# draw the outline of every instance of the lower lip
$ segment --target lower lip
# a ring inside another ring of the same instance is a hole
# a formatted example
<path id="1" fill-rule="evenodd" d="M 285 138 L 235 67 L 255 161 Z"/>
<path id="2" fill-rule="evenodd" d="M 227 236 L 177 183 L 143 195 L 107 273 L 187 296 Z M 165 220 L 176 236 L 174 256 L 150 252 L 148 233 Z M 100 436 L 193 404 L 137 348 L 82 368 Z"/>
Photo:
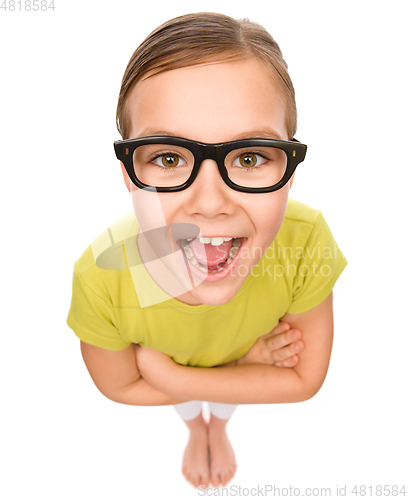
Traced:
<path id="1" fill-rule="evenodd" d="M 202 281 L 209 282 L 216 282 L 220 281 L 224 279 L 231 274 L 233 270 L 237 267 L 239 258 L 247 240 L 247 238 L 241 238 L 241 245 L 239 250 L 235 257 L 230 264 L 225 267 L 222 271 L 211 273 L 206 273 L 202 271 L 196 267 L 189 261 L 185 255 L 183 250 L 181 249 L 183 256 L 189 267 L 193 275 L 198 278 Z"/>

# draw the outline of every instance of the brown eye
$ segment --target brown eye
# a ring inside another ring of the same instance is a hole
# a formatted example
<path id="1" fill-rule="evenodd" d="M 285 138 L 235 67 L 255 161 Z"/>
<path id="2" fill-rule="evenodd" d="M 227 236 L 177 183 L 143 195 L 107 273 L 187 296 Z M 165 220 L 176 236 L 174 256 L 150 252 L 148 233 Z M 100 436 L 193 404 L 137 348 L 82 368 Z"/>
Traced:
<path id="1" fill-rule="evenodd" d="M 255 166 L 257 163 L 257 155 L 252 153 L 247 153 L 240 156 L 239 159 L 241 166 L 246 167 L 246 168 Z"/>
<path id="2" fill-rule="evenodd" d="M 174 154 L 168 154 L 162 156 L 162 163 L 164 167 L 169 167 L 167 168 L 176 167 L 179 163 L 179 156 Z"/>

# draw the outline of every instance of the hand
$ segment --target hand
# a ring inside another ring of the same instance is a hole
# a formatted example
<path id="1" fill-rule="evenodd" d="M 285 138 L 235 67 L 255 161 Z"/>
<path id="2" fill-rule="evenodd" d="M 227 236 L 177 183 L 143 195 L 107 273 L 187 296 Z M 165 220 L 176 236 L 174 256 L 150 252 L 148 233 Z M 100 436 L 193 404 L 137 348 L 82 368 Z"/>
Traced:
<path id="1" fill-rule="evenodd" d="M 242 357 L 236 361 L 236 365 L 254 364 L 259 363 L 273 365 L 280 367 L 293 367 L 298 363 L 299 359 L 298 355 L 304 348 L 304 344 L 301 340 L 302 334 L 300 330 L 296 329 L 291 329 L 287 322 L 281 322 L 269 333 L 259 338 L 247 353 Z"/>

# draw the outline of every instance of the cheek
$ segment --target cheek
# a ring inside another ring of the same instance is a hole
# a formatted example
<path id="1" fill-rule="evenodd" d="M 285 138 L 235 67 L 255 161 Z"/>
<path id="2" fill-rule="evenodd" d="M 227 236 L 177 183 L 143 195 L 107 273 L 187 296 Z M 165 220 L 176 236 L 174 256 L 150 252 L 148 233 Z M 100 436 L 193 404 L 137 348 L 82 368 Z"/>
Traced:
<path id="1" fill-rule="evenodd" d="M 131 192 L 134 211 L 137 220 L 142 230 L 146 231 L 167 226 L 171 219 L 168 213 L 168 208 L 165 203 L 163 203 L 159 193 L 145 191 L 137 188 Z"/>
<path id="2" fill-rule="evenodd" d="M 183 197 L 181 196 L 182 192 L 178 193 L 158 193 L 157 195 L 161 213 L 168 224 L 174 221 L 175 216 L 179 210 L 183 205 Z"/>
<path id="3" fill-rule="evenodd" d="M 265 203 L 260 203 L 257 212 L 259 223 L 258 230 L 262 230 L 261 231 L 266 243 L 270 244 L 275 237 L 280 228 L 284 218 L 287 206 L 288 196 L 287 190 L 281 190 L 277 192 L 268 194 L 268 198 Z"/>

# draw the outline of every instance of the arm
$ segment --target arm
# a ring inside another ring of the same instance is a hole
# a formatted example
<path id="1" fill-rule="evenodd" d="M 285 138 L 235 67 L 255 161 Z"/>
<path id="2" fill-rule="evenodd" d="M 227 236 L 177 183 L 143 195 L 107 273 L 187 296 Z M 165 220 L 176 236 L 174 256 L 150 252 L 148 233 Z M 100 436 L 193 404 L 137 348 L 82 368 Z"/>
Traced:
<path id="1" fill-rule="evenodd" d="M 99 391 L 110 400 L 123 404 L 149 406 L 175 404 L 187 401 L 184 399 L 178 399 L 168 395 L 151 385 L 141 377 L 136 363 L 135 352 L 133 344 L 124 350 L 118 351 L 112 351 L 104 349 L 85 343 L 81 341 L 81 350 L 84 361 L 91 377 Z"/>
<path id="2" fill-rule="evenodd" d="M 174 397 L 191 400 L 195 399 L 234 404 L 286 403 L 304 401 L 314 396 L 323 384 L 329 364 L 333 335 L 332 292 L 324 301 L 312 310 L 297 315 L 287 314 L 281 319 L 302 332 L 302 338 L 306 347 L 300 356 L 298 364 L 291 369 L 263 364 L 251 364 L 243 366 L 232 366 L 209 368 L 199 368 L 180 366 L 164 354 L 147 349 L 137 348 L 137 358 L 139 367 L 144 378 L 155 387 Z M 153 357 L 159 355 L 162 359 L 160 371 L 156 369 Z"/>
<path id="3" fill-rule="evenodd" d="M 136 347 L 133 345 L 121 351 L 111 351 L 88 344 L 81 341 L 82 356 L 93 381 L 102 394 L 113 401 L 125 404 L 146 406 L 155 405 L 177 404 L 185 401 L 174 398 L 154 387 L 141 377 L 137 364 L 135 355 Z M 282 366 L 294 366 L 298 361 L 298 356 L 293 352 L 301 352 L 293 349 L 293 339 L 287 323 L 280 323 L 272 332 L 260 338 L 245 356 L 225 366 L 236 366 L 237 364 L 266 363 Z M 151 364 L 154 369 L 161 369 L 155 364 Z M 298 332 L 298 339 L 302 335 Z"/>

